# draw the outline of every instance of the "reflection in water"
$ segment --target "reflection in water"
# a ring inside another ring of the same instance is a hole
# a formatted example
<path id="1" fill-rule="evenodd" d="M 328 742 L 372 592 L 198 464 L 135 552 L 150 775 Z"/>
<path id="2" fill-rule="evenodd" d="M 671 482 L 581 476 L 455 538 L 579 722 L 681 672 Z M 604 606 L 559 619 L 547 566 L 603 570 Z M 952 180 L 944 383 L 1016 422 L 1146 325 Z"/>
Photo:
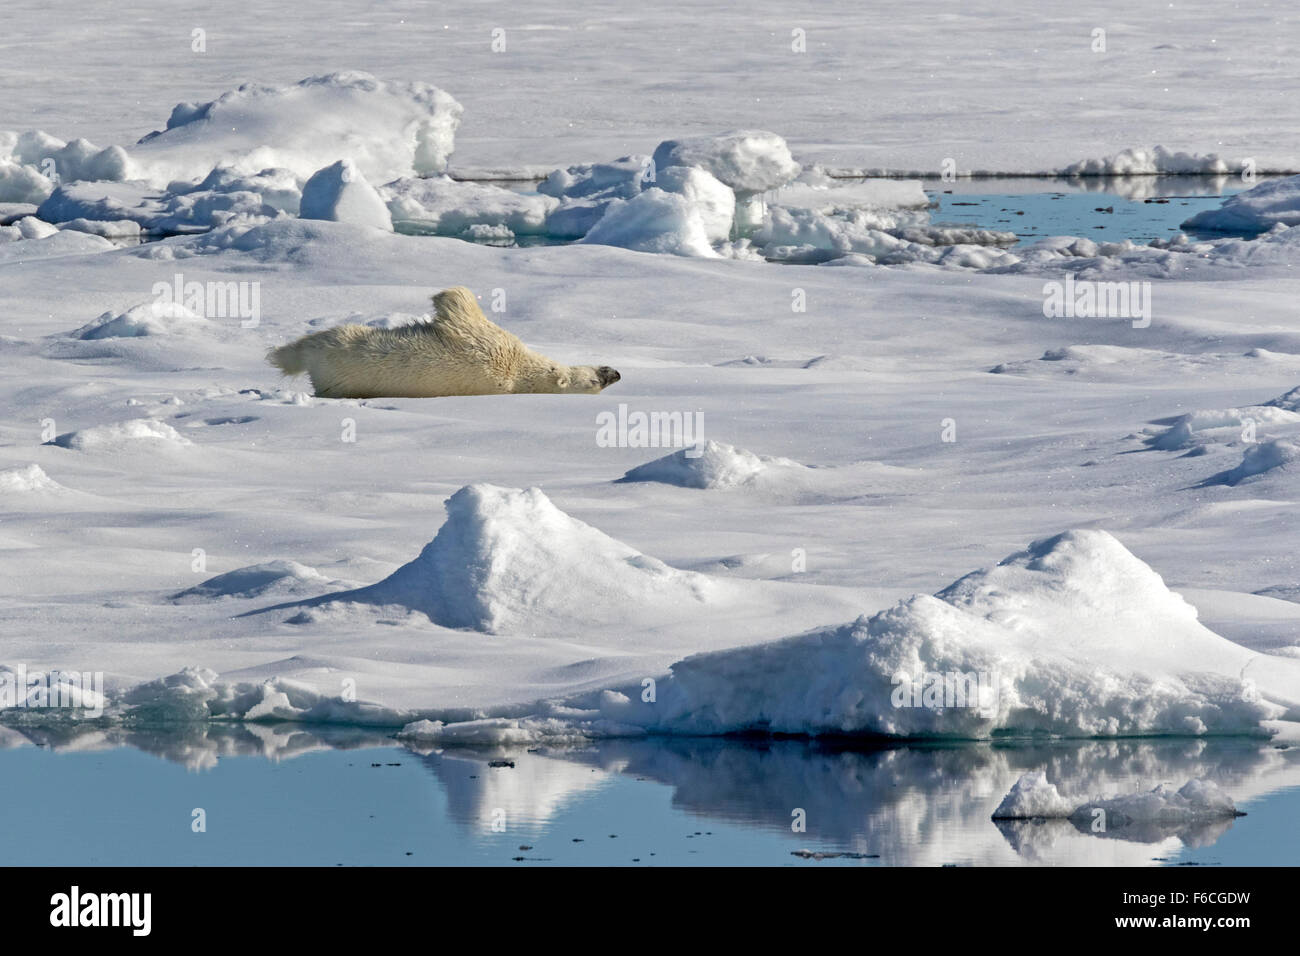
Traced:
<path id="1" fill-rule="evenodd" d="M 427 796 L 418 827 L 456 833 L 471 843 L 486 840 L 494 815 L 504 814 L 528 844 L 593 817 L 597 809 L 629 820 L 645 813 L 645 791 L 671 798 L 663 821 L 637 821 L 675 835 L 685 817 L 699 829 L 732 827 L 772 846 L 768 862 L 789 861 L 794 851 L 856 855 L 855 865 L 1018 864 L 1143 865 L 1216 843 L 1235 826 L 1264 825 L 1253 818 L 1167 826 L 1140 824 L 1097 833 L 1065 820 L 993 822 L 990 814 L 1017 779 L 1026 772 L 1041 771 L 1064 793 L 1083 798 L 1102 798 L 1208 776 L 1240 805 L 1285 788 L 1300 788 L 1300 748 L 1245 739 L 1168 739 L 907 745 L 855 750 L 801 740 L 742 741 L 711 738 L 642 738 L 594 742 L 585 748 L 525 750 L 408 749 L 436 781 L 443 813 L 430 820 Z M 37 746 L 61 752 L 134 748 L 194 770 L 211 771 L 224 758 L 257 756 L 277 764 L 312 752 L 399 747 L 391 737 L 375 730 L 287 724 L 206 724 L 171 732 L 111 726 L 0 727 L 0 749 Z M 294 765 L 321 777 L 325 800 L 339 763 L 308 759 Z M 276 787 L 282 778 L 257 773 L 246 786 Z M 807 832 L 791 832 L 792 813 L 802 809 Z M 317 826 L 341 825 L 327 817 Z"/>

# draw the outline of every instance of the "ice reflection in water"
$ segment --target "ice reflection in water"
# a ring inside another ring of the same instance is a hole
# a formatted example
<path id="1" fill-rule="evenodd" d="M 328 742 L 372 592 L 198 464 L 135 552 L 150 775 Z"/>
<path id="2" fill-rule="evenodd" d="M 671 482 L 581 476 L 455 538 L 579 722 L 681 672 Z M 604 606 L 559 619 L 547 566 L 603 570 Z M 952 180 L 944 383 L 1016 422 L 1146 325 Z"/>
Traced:
<path id="1" fill-rule="evenodd" d="M 213 789 L 238 765 L 244 802 L 251 808 L 276 804 L 258 793 L 286 786 L 285 767 L 307 775 L 315 803 L 309 815 L 223 821 L 225 827 L 262 827 L 272 834 L 290 826 L 308 843 L 337 843 L 338 828 L 355 826 L 347 787 L 364 786 L 365 798 L 386 812 L 369 814 L 376 846 L 391 837 L 420 851 L 389 863 L 507 863 L 515 856 L 564 863 L 754 863 L 805 865 L 1069 864 L 1074 865 L 1145 865 L 1223 842 L 1221 862 L 1254 863 L 1225 838 L 1237 829 L 1268 825 L 1251 805 L 1279 799 L 1300 805 L 1300 748 L 1248 739 L 1170 739 L 845 748 L 798 740 L 744 741 L 698 738 L 611 740 L 580 748 L 502 751 L 401 749 L 384 731 L 285 724 L 207 724 L 176 731 L 74 726 L 0 727 L 0 780 L 19 755 L 35 746 L 63 754 L 96 753 L 107 759 L 139 750 L 200 773 L 192 785 Z M 1098 834 L 1065 820 L 993 822 L 990 814 L 1021 774 L 1039 770 L 1071 797 L 1104 797 L 1207 776 L 1229 793 L 1248 817 L 1197 825 L 1129 826 Z M 0 786 L 0 814 L 19 825 L 31 811 L 32 789 Z M 85 787 L 114 786 L 115 758 L 84 763 Z M 146 795 L 167 764 L 132 762 L 132 785 Z M 879 859 L 804 860 L 790 854 L 801 849 L 875 856 Z M 400 778 L 405 789 L 418 788 L 411 805 L 383 801 Z M 805 811 L 807 832 L 791 832 L 792 811 Z M 1295 831 L 1270 837 L 1295 849 Z M 244 863 L 295 861 L 250 858 L 244 848 Z M 509 822 L 503 833 L 493 829 L 496 819 Z M 141 816 L 157 812 L 141 801 Z M 376 862 L 363 856 L 342 862 Z"/>

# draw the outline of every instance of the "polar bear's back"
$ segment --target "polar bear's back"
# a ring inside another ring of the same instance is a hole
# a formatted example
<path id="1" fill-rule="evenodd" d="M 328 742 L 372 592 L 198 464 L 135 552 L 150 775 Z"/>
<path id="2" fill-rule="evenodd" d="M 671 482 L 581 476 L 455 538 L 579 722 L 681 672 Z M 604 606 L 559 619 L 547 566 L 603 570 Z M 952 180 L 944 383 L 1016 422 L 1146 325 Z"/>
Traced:
<path id="1" fill-rule="evenodd" d="M 306 337 L 284 348 L 296 350 L 297 365 L 310 376 L 315 393 L 321 397 L 434 397 L 458 395 L 500 394 L 511 390 L 491 365 L 465 361 L 465 357 L 445 346 L 431 323 L 423 323 L 391 329 L 379 329 L 358 325 L 341 325 Z M 292 373 L 291 359 L 272 358 L 283 369 Z"/>

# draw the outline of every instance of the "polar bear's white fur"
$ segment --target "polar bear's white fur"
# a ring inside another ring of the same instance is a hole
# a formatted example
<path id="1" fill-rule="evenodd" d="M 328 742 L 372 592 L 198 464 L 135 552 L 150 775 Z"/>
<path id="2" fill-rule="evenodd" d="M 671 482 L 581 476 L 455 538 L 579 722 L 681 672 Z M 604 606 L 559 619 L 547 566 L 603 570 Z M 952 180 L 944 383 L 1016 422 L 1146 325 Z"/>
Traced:
<path id="1" fill-rule="evenodd" d="M 435 313 L 431 321 L 390 329 L 348 324 L 311 334 L 268 352 L 267 360 L 288 375 L 309 374 L 316 396 L 331 398 L 428 397 L 523 393 L 565 393 L 596 394 L 620 379 L 619 373 L 608 366 L 566 366 L 529 349 L 519 338 L 490 321 L 482 312 L 472 292 L 463 286 L 446 289 L 433 297 Z"/>

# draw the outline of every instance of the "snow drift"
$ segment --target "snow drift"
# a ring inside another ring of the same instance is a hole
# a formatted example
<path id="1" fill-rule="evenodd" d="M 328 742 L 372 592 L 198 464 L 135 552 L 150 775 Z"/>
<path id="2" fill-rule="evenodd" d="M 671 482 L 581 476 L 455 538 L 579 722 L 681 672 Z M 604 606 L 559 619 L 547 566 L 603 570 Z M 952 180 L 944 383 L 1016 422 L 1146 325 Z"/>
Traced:
<path id="1" fill-rule="evenodd" d="M 1182 223 L 1182 228 L 1196 231 L 1238 233 L 1256 233 L 1265 232 L 1280 224 L 1289 227 L 1300 225 L 1300 175 L 1261 183 L 1248 190 L 1227 198 L 1219 209 L 1202 211 Z"/>
<path id="2" fill-rule="evenodd" d="M 180 103 L 173 110 L 165 129 L 145 137 L 129 153 L 147 179 L 160 187 L 173 180 L 194 180 L 205 176 L 215 165 L 226 164 L 249 174 L 271 167 L 285 168 L 305 179 L 321 168 L 342 159 L 350 160 L 372 182 L 385 182 L 405 176 L 431 175 L 445 171 L 463 108 L 450 94 L 425 82 L 387 82 L 361 71 L 347 71 L 309 77 L 289 86 L 246 84 L 204 104 Z"/>
<path id="3" fill-rule="evenodd" d="M 675 569 L 622 543 L 557 509 L 540 489 L 510 489 L 476 483 L 462 488 L 446 501 L 447 520 L 417 558 L 373 586 L 328 596 L 329 600 L 400 606 L 423 613 L 440 626 L 496 632 L 572 631 L 639 618 L 653 607 L 682 616 L 706 603 L 721 585 L 700 574 Z"/>
<path id="4" fill-rule="evenodd" d="M 790 459 L 761 456 L 728 444 L 708 440 L 700 449 L 683 449 L 629 470 L 619 481 L 624 482 L 656 482 L 688 488 L 709 489 L 754 485 L 769 469 L 786 470 L 807 470 L 805 466 Z"/>
<path id="5" fill-rule="evenodd" d="M 1181 735 L 1259 732 L 1259 721 L 1277 716 L 1300 701 L 1300 665 L 1260 662 L 1259 656 L 1216 635 L 1197 622 L 1195 609 L 1165 585 L 1159 576 L 1106 532 L 1084 529 L 1037 541 L 993 568 L 969 574 L 934 596 L 917 595 L 873 616 L 777 642 L 694 656 L 673 665 L 671 677 L 660 684 L 656 704 L 610 694 L 599 708 L 603 717 L 661 732 L 710 734 L 745 731 L 977 737 L 1008 733 L 1042 733 L 1068 736 Z"/>

